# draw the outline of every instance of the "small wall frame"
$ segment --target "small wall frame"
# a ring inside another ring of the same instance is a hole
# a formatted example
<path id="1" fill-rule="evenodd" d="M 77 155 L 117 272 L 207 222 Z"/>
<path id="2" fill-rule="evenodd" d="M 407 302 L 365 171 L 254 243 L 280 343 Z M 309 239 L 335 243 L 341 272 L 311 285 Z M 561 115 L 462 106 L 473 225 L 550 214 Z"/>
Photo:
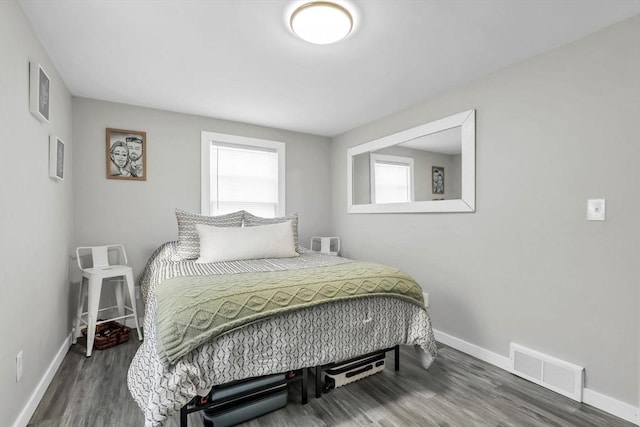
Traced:
<path id="1" fill-rule="evenodd" d="M 30 112 L 41 121 L 45 123 L 49 123 L 50 119 L 51 82 L 49 76 L 42 67 L 41 65 L 32 61 L 29 63 L 30 77 Z"/>
<path id="2" fill-rule="evenodd" d="M 444 167 L 438 166 L 432 166 L 432 194 L 445 194 L 445 171 Z"/>
<path id="3" fill-rule="evenodd" d="M 49 173 L 50 177 L 60 181 L 64 180 L 65 152 L 65 143 L 60 139 L 54 136 L 50 136 L 49 141 Z"/>
<path id="4" fill-rule="evenodd" d="M 108 179 L 114 179 L 146 181 L 147 162 L 146 161 L 146 132 L 108 128 L 106 130 L 106 170 Z"/>

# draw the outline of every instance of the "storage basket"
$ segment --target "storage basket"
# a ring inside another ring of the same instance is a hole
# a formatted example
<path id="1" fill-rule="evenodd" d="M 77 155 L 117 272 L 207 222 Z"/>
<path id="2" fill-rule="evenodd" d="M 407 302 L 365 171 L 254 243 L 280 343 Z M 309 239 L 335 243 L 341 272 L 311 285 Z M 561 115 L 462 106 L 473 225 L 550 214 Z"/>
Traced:
<path id="1" fill-rule="evenodd" d="M 127 342 L 129 338 L 130 328 L 115 321 L 110 321 L 96 326 L 96 332 L 94 340 L 94 348 L 98 350 L 106 349 Z M 86 339 L 87 336 L 87 327 L 82 328 L 81 332 Z"/>

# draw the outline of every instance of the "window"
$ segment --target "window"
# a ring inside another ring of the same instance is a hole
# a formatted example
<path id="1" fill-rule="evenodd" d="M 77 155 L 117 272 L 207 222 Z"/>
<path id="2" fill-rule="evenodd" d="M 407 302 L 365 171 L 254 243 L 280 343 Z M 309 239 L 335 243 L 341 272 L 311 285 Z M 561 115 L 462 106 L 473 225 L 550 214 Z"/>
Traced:
<path id="1" fill-rule="evenodd" d="M 371 191 L 371 203 L 395 203 L 410 202 L 414 200 L 413 179 L 413 158 L 376 154 L 372 153 L 370 159 Z"/>
<path id="2" fill-rule="evenodd" d="M 206 215 L 219 215 L 233 212 L 243 209 L 255 215 L 266 217 L 283 216 L 285 211 L 285 143 L 279 142 L 202 131 L 202 178 L 201 185 L 202 191 L 201 212 Z"/>

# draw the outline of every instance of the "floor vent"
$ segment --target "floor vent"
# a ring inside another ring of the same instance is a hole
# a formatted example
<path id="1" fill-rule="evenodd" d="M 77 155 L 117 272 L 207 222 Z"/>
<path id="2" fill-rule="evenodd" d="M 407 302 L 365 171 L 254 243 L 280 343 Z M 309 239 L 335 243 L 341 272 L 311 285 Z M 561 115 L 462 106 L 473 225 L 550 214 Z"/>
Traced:
<path id="1" fill-rule="evenodd" d="M 583 383 L 583 376 L 584 368 L 562 360 L 557 359 L 552 357 L 513 343 L 511 343 L 510 350 L 510 368 L 512 373 L 535 383 L 582 403 Z"/>

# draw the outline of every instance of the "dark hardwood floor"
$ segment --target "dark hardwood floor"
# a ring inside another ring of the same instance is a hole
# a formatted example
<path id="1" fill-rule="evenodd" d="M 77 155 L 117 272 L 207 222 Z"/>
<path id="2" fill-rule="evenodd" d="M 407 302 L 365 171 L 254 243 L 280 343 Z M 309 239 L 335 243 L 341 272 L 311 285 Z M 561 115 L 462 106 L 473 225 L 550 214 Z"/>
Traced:
<path id="1" fill-rule="evenodd" d="M 298 385 L 291 387 L 288 406 L 242 425 L 246 427 L 269 426 L 279 427 L 292 426 L 440 426 L 444 427 L 473 426 L 553 426 L 633 427 L 632 424 L 587 405 L 580 404 L 446 346 L 439 344 L 439 356 L 429 370 L 422 369 L 412 347 L 401 347 L 401 371 L 393 371 L 393 354 L 388 352 L 386 369 L 380 373 L 332 391 L 318 400 L 313 397 L 312 386 L 313 376 L 310 376 L 310 403 L 304 407 L 300 405 L 300 393 Z M 128 343 L 103 351 L 96 351 L 91 359 L 84 358 L 84 343 L 81 339 L 69 352 L 28 425 L 34 427 L 73 426 L 110 427 L 144 426 L 143 415 L 129 394 L 126 384 L 126 371 L 138 345 L 137 339 L 133 338 Z M 190 414 L 189 426 L 202 426 L 199 414 Z M 166 423 L 167 427 L 180 426 L 177 414 Z"/>

